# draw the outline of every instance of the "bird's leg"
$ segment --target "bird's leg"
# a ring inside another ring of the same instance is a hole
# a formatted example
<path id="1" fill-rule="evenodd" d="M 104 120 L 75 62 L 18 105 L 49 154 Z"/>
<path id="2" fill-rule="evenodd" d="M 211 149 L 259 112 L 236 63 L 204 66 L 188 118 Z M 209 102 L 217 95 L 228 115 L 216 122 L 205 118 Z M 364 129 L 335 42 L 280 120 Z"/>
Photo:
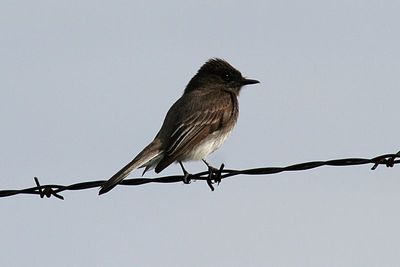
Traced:
<path id="1" fill-rule="evenodd" d="M 224 166 L 223 162 L 220 167 L 220 169 L 218 169 L 210 165 L 206 160 L 202 159 L 202 160 L 206 165 L 208 167 L 209 175 L 207 181 L 208 184 L 212 191 L 214 189 L 211 183 L 213 179 L 219 186 L 219 184 L 221 181 L 221 174 L 224 167 Z"/>
<path id="2" fill-rule="evenodd" d="M 187 172 L 183 165 L 183 164 L 180 160 L 179 163 L 184 174 L 183 181 L 185 184 L 189 184 L 190 182 L 190 176 L 191 174 Z"/>

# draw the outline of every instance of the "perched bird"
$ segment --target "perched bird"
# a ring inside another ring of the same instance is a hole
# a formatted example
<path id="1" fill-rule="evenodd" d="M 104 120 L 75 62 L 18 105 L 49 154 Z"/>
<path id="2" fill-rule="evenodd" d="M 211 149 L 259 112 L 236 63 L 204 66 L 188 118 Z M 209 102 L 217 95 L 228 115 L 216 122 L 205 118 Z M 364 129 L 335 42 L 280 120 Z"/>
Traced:
<path id="1" fill-rule="evenodd" d="M 236 124 L 239 112 L 238 97 L 241 88 L 246 85 L 260 83 L 256 80 L 244 78 L 240 72 L 223 59 L 213 58 L 206 62 L 189 82 L 186 87 L 182 96 L 170 108 L 158 133 L 153 141 L 146 147 L 130 162 L 113 176 L 101 187 L 99 194 L 103 194 L 111 190 L 134 170 L 138 168 L 145 168 L 143 173 L 154 168 L 157 174 L 174 162 L 179 162 L 185 174 L 187 173 L 183 166 L 182 161 L 203 160 L 210 167 L 204 158 L 220 147 L 229 135 Z"/>

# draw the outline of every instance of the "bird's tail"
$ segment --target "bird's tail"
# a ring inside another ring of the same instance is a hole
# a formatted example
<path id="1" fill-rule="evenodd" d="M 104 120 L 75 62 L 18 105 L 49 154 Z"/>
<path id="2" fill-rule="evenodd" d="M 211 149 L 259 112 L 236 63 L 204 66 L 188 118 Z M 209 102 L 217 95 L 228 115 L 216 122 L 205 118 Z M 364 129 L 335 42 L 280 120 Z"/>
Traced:
<path id="1" fill-rule="evenodd" d="M 112 189 L 118 184 L 134 170 L 144 165 L 149 162 L 156 157 L 161 154 L 161 144 L 159 140 L 156 139 L 152 142 L 145 148 L 130 162 L 119 171 L 110 178 L 106 183 L 102 185 L 100 190 L 99 195 L 106 193 Z"/>

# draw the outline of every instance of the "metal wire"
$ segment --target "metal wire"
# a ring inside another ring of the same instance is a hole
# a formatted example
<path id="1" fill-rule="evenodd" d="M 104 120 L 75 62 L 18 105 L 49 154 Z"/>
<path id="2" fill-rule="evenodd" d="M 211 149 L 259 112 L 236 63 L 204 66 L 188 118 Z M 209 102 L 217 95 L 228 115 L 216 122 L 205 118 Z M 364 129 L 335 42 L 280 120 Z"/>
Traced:
<path id="1" fill-rule="evenodd" d="M 311 169 L 323 166 L 349 166 L 370 164 L 374 164 L 371 169 L 374 170 L 380 165 L 385 165 L 392 168 L 395 164 L 400 164 L 400 151 L 395 154 L 386 154 L 370 158 L 347 158 L 324 161 L 314 161 L 296 164 L 284 167 L 269 167 L 240 170 L 224 169 L 223 163 L 219 169 L 211 168 L 207 171 L 191 174 L 187 178 L 183 175 L 179 175 L 151 178 L 135 178 L 123 180 L 120 184 L 123 185 L 134 186 L 152 183 L 174 183 L 187 181 L 194 180 L 205 180 L 212 191 L 214 191 L 213 182 L 219 183 L 223 179 L 239 175 L 266 175 L 289 171 L 299 171 Z M 18 190 L 0 190 L 0 197 L 8 197 L 23 194 L 31 194 L 38 195 L 42 198 L 46 197 L 49 198 L 52 196 L 62 200 L 65 198 L 59 194 L 65 191 L 71 191 L 82 190 L 100 187 L 107 181 L 102 180 L 83 182 L 65 186 L 56 184 L 40 185 L 38 177 L 34 177 L 36 186 Z"/>

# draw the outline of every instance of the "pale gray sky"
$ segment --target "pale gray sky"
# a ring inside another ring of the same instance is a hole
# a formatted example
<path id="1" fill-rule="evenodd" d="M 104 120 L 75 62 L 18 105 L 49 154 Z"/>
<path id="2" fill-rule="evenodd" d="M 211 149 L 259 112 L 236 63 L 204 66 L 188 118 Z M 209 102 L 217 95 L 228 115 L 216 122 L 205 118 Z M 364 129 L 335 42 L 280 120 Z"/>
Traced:
<path id="1" fill-rule="evenodd" d="M 0 2 L 0 120 L 2 124 L 0 143 L 0 164 L 1 190 L 33 186 L 33 177 L 38 176 L 42 183 L 69 184 L 88 180 L 107 179 L 153 139 L 169 107 L 182 93 L 187 82 L 208 58 L 219 57 L 226 59 L 246 76 L 260 80 L 262 84 L 244 88 L 240 97 L 240 115 L 238 125 L 229 139 L 209 160 L 214 166 L 224 162 L 228 168 L 246 168 L 283 165 L 312 160 L 346 157 L 367 157 L 399 151 L 400 126 L 398 122 L 400 91 L 400 1 L 240 1 L 168 1 L 164 2 L 108 1 L 5 1 Z M 1 199 L 0 253 L 2 266 L 172 266 L 396 266 L 400 263 L 400 235 L 399 226 L 400 180 L 398 168 L 371 171 L 369 166 L 339 168 L 328 167 L 316 170 L 259 177 L 241 176 L 226 180 L 212 193 L 204 183 L 119 187 L 99 198 L 96 190 L 63 193 L 65 201 L 28 196 L 19 196 Z M 191 163 L 186 167 L 193 172 L 205 169 L 202 163 Z M 173 165 L 161 174 L 180 174 L 179 166 Z"/>

